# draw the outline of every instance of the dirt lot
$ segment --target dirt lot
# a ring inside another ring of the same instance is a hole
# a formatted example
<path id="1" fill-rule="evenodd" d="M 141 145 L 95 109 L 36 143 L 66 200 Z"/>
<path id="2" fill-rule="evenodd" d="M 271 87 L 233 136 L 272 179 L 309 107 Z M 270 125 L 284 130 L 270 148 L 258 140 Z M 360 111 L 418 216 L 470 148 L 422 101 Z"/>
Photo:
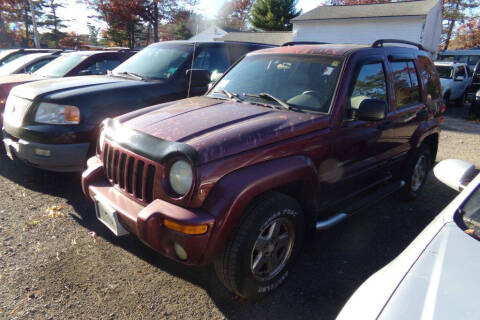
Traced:
<path id="1" fill-rule="evenodd" d="M 0 319 L 268 319 L 333 319 L 347 299 L 364 280 L 399 254 L 408 244 L 456 194 L 442 185 L 431 175 L 422 196 L 414 202 L 404 203 L 391 197 L 353 217 L 337 227 L 318 235 L 312 245 L 306 248 L 288 282 L 266 300 L 256 303 L 247 303 L 234 298 L 218 282 L 211 268 L 192 268 L 183 266 L 161 257 L 132 237 L 117 239 L 93 217 L 93 206 L 83 197 L 79 184 L 79 175 L 46 173 L 0 157 Z M 461 111 L 454 111 L 445 123 L 437 160 L 453 157 L 466 159 L 480 167 L 480 125 L 459 120 Z"/>

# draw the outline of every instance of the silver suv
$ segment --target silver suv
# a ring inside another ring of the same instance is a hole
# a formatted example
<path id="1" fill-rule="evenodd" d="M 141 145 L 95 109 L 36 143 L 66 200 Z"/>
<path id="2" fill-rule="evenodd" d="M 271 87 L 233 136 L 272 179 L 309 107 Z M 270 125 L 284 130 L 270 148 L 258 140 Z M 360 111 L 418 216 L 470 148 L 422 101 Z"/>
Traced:
<path id="1" fill-rule="evenodd" d="M 442 94 L 444 101 L 446 105 L 451 105 L 454 103 L 458 106 L 463 107 L 466 98 L 465 92 L 471 81 L 471 77 L 469 72 L 468 67 L 465 63 L 445 62 L 440 62 L 436 61 L 435 64 L 440 78 L 442 90 Z"/>

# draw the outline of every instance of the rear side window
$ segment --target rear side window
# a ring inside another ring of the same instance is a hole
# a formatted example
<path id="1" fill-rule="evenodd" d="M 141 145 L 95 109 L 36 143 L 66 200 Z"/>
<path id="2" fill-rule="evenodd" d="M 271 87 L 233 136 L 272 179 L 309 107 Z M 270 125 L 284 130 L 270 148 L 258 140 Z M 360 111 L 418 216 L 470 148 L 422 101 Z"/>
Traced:
<path id="1" fill-rule="evenodd" d="M 462 66 L 460 66 L 456 68 L 455 77 L 460 76 L 466 77 L 466 75 L 465 68 Z"/>
<path id="2" fill-rule="evenodd" d="M 117 66 L 121 64 L 121 61 L 117 59 L 113 60 L 105 58 L 106 59 L 98 60 L 91 65 L 86 69 L 90 70 L 91 74 L 94 75 L 102 75 L 106 74 L 108 70 L 112 70 L 116 68 Z"/>
<path id="3" fill-rule="evenodd" d="M 416 75 L 415 67 L 412 61 L 394 61 L 396 62 L 391 62 L 391 66 L 394 78 L 394 86 L 395 90 L 396 104 L 397 108 L 401 108 L 413 105 L 421 102 L 420 93 L 419 83 L 417 73 Z"/>
<path id="4" fill-rule="evenodd" d="M 382 63 L 373 63 L 371 64 L 367 64 L 362 66 L 355 82 L 350 100 L 350 107 L 353 109 L 358 109 L 362 101 L 366 99 L 376 99 L 384 101 L 388 103 L 384 68 Z"/>
<path id="5" fill-rule="evenodd" d="M 427 101 L 429 96 L 432 99 L 436 99 L 441 97 L 441 91 L 439 75 L 436 71 L 435 67 L 431 61 L 427 57 L 423 56 L 418 56 L 418 62 L 420 66 L 421 71 L 421 75 L 422 81 L 426 91 L 427 97 Z"/>
<path id="6" fill-rule="evenodd" d="M 194 69 L 203 69 L 211 71 L 213 73 L 221 73 L 225 72 L 230 65 L 230 60 L 227 51 L 225 47 L 200 47 L 197 55 L 194 62 Z"/>
<path id="7" fill-rule="evenodd" d="M 32 73 L 36 71 L 53 60 L 55 58 L 51 58 L 49 59 L 45 59 L 37 62 L 31 65 L 27 68 L 27 73 Z"/>

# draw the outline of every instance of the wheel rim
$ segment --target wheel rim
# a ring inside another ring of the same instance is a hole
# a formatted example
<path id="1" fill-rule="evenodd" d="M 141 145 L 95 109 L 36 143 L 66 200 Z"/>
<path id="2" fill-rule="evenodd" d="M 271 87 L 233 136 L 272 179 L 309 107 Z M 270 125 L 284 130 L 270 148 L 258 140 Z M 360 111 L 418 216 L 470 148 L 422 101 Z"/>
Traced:
<path id="1" fill-rule="evenodd" d="M 264 281 L 269 281 L 281 272 L 287 263 L 291 255 L 293 249 L 295 238 L 295 231 L 293 223 L 288 219 L 284 217 L 281 217 L 273 220 L 262 229 L 254 244 L 252 251 L 250 266 L 252 273 L 257 280 Z"/>
<path id="2" fill-rule="evenodd" d="M 425 156 L 421 155 L 415 164 L 411 180 L 411 188 L 413 191 L 417 191 L 421 186 L 427 174 L 427 161 Z"/>

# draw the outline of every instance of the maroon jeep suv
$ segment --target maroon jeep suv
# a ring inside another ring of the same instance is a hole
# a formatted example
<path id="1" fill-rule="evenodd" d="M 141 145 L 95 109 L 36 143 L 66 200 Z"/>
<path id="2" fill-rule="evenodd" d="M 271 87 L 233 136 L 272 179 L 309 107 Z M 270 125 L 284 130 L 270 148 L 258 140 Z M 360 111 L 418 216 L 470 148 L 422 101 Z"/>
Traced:
<path id="1" fill-rule="evenodd" d="M 189 265 L 204 265 L 213 263 L 218 276 L 225 286 L 236 294 L 249 299 L 257 299 L 278 287 L 287 277 L 292 264 L 308 235 L 334 225 L 364 207 L 397 191 L 407 198 L 415 198 L 422 188 L 436 155 L 443 109 L 439 78 L 427 52 L 419 45 L 415 48 L 383 45 L 392 40 L 378 40 L 372 46 L 350 45 L 293 45 L 251 52 L 235 65 L 203 96 L 153 106 L 105 121 L 95 156 L 89 160 L 82 181 L 84 193 L 94 201 L 98 218 L 117 235 L 131 233 L 155 250 L 170 258 Z"/>

